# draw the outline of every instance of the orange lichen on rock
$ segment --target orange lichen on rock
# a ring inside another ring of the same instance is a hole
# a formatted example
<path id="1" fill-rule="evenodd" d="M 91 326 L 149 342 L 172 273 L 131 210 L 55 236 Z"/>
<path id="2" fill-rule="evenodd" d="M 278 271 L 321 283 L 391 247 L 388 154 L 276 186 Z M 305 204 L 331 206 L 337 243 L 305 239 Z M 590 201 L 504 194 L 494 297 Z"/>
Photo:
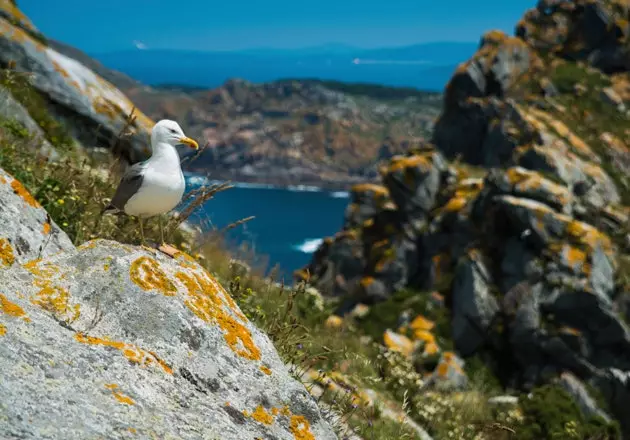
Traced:
<path id="1" fill-rule="evenodd" d="M 177 291 L 175 286 L 160 267 L 156 260 L 146 256 L 142 256 L 131 263 L 130 272 L 130 277 L 133 282 L 144 290 L 156 290 L 166 296 L 175 296 Z"/>
<path id="2" fill-rule="evenodd" d="M 16 178 L 11 182 L 11 186 L 15 194 L 19 196 L 29 205 L 36 208 L 40 208 L 40 205 L 28 191 L 24 187 Z"/>
<path id="3" fill-rule="evenodd" d="M 224 339 L 233 351 L 240 356 L 250 360 L 261 360 L 261 351 L 254 342 L 251 334 L 245 325 L 246 317 L 239 312 L 234 302 L 220 284 L 206 273 L 193 272 L 192 275 L 182 272 L 178 272 L 175 277 L 185 286 L 187 293 L 185 304 L 195 315 L 204 321 L 217 323 L 224 333 Z M 232 316 L 233 312 L 237 317 Z"/>
<path id="4" fill-rule="evenodd" d="M 35 30 L 34 26 L 27 16 L 18 8 L 12 0 L 0 0 L 0 8 L 10 15 L 16 20 L 24 27 L 31 30 Z"/>
<path id="5" fill-rule="evenodd" d="M 383 336 L 383 339 L 386 347 L 393 351 L 397 351 L 401 353 L 406 356 L 411 356 L 414 349 L 414 343 L 410 339 L 403 335 L 394 332 L 390 330 L 386 330 Z"/>
<path id="6" fill-rule="evenodd" d="M 172 374 L 173 372 L 169 366 L 152 352 L 146 351 L 132 344 L 117 341 L 113 341 L 107 338 L 99 338 L 77 333 L 74 338 L 79 342 L 84 344 L 97 345 L 114 348 L 120 351 L 130 362 L 146 366 L 157 364 L 168 374 Z"/>
<path id="7" fill-rule="evenodd" d="M 272 373 L 271 369 L 264 365 L 263 365 L 259 368 L 264 374 L 269 375 L 273 374 Z"/>
<path id="8" fill-rule="evenodd" d="M 40 279 L 35 281 L 34 284 L 41 289 L 30 299 L 33 304 L 37 305 L 58 317 L 65 317 L 66 322 L 74 322 L 80 315 L 80 305 L 75 303 L 74 307 L 70 305 L 70 295 L 67 289 L 53 284 L 51 280 Z"/>
<path id="9" fill-rule="evenodd" d="M 389 167 L 385 169 L 388 173 L 392 173 L 405 170 L 411 168 L 417 168 L 424 172 L 428 172 L 432 166 L 432 155 L 424 155 L 418 154 L 411 156 L 396 156 L 392 158 Z"/>
<path id="10" fill-rule="evenodd" d="M 33 38 L 25 31 L 19 27 L 11 24 L 4 19 L 0 18 L 0 34 L 10 40 L 22 45 L 31 44 L 38 51 L 42 51 L 47 47 L 39 41 Z M 25 25 L 27 23 L 21 23 Z"/>
<path id="11" fill-rule="evenodd" d="M 539 173 L 519 167 L 512 167 L 506 171 L 506 176 L 510 184 L 513 185 L 516 191 L 525 192 L 538 190 L 549 193 L 554 198 L 556 202 L 563 206 L 569 203 L 571 196 L 569 190 L 565 187 L 542 177 Z"/>
<path id="12" fill-rule="evenodd" d="M 123 394 L 119 391 L 118 390 L 118 385 L 114 384 L 106 384 L 105 387 L 106 388 L 112 391 L 112 395 L 121 403 L 123 403 L 129 405 L 133 405 L 135 404 L 134 400 L 130 397 Z"/>
<path id="13" fill-rule="evenodd" d="M 310 425 L 304 416 L 292 415 L 290 419 L 290 429 L 296 440 L 316 440 L 310 429 Z"/>
<path id="14" fill-rule="evenodd" d="M 246 417 L 251 418 L 264 425 L 272 425 L 277 417 L 282 416 L 288 417 L 290 422 L 289 424 L 290 430 L 293 435 L 295 440 L 315 440 L 315 438 L 311 431 L 310 424 L 304 416 L 292 414 L 287 405 L 282 408 L 273 407 L 268 412 L 262 405 L 258 405 L 254 411 L 250 412 L 244 409 L 243 414 Z"/>
<path id="15" fill-rule="evenodd" d="M 251 414 L 247 411 L 243 411 L 244 417 L 249 417 L 263 424 L 268 425 L 273 424 L 274 420 L 273 415 L 267 412 L 262 405 L 258 405 L 255 410 Z"/>
<path id="16" fill-rule="evenodd" d="M 30 322 L 30 319 L 26 315 L 25 311 L 18 305 L 10 301 L 7 297 L 0 293 L 0 313 L 2 313 L 13 317 L 22 318 L 26 322 Z"/>
<path id="17" fill-rule="evenodd" d="M 15 258 L 12 246 L 6 238 L 0 238 L 0 264 L 3 266 L 11 266 L 15 263 Z"/>
<path id="18" fill-rule="evenodd" d="M 67 322 L 74 322 L 80 315 L 80 304 L 70 306 L 70 294 L 68 290 L 61 286 L 56 284 L 54 277 L 59 275 L 59 268 L 53 264 L 48 263 L 44 263 L 40 260 L 34 260 L 22 266 L 34 275 L 34 279 L 33 284 L 40 290 L 30 298 L 31 302 L 49 312 L 54 314 L 57 318 L 62 319 Z"/>
<path id="19" fill-rule="evenodd" d="M 609 237 L 593 226 L 576 220 L 572 220 L 567 222 L 565 231 L 572 242 L 586 247 L 589 252 L 592 252 L 597 246 L 601 246 L 605 252 L 612 252 L 612 243 Z"/>
<path id="20" fill-rule="evenodd" d="M 389 196 L 389 192 L 387 188 L 383 186 L 374 184 L 366 183 L 362 183 L 364 184 L 359 184 L 355 185 L 350 189 L 354 193 L 367 192 L 371 192 L 379 196 L 385 197 Z"/>

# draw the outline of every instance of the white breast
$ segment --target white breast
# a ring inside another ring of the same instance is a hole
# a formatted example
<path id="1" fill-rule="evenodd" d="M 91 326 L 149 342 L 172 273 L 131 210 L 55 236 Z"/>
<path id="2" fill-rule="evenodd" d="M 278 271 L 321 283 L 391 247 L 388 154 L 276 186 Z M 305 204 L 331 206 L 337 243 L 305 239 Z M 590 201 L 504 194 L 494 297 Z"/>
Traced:
<path id="1" fill-rule="evenodd" d="M 140 190 L 133 196 L 129 200 L 125 206 L 125 213 L 135 216 L 145 217 L 149 217 L 169 212 L 179 204 L 183 196 L 185 189 L 185 181 L 180 169 L 178 173 L 165 173 L 149 168 L 146 172 Z"/>

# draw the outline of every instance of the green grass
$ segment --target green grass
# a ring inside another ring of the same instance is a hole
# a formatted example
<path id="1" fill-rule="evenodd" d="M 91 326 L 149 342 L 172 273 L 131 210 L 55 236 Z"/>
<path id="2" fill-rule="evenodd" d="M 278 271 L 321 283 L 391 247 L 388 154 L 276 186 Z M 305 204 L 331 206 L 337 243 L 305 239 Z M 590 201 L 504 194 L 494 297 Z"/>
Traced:
<path id="1" fill-rule="evenodd" d="M 73 148 L 74 142 L 68 131 L 63 124 L 52 117 L 48 111 L 48 102 L 35 88 L 31 86 L 29 77 L 25 74 L 15 72 L 10 70 L 0 69 L 0 85 L 9 90 L 15 99 L 21 103 L 28 111 L 31 116 L 42 129 L 48 141 L 60 151 L 67 151 Z"/>
<path id="2" fill-rule="evenodd" d="M 594 417 L 588 418 L 583 415 L 571 397 L 561 388 L 551 385 L 546 385 L 534 390 L 530 396 L 525 396 L 522 400 L 523 418 L 523 424 L 516 437 L 519 440 L 560 439 L 614 440 L 621 439 L 620 429 L 617 423 L 608 423 L 602 419 Z"/>

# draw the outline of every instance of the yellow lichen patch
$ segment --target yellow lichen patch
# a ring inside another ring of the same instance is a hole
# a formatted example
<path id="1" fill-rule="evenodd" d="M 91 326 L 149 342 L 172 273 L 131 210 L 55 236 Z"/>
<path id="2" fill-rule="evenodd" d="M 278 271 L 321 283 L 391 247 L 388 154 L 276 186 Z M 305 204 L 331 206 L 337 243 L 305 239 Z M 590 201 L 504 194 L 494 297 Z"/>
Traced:
<path id="1" fill-rule="evenodd" d="M 42 232 L 44 235 L 48 235 L 51 231 L 51 226 L 50 222 L 46 221 L 45 221 L 42 228 Z"/>
<path id="2" fill-rule="evenodd" d="M 449 213 L 456 212 L 460 211 L 467 205 L 468 201 L 465 197 L 454 197 L 447 202 L 440 210 L 440 213 L 449 212 Z"/>
<path id="3" fill-rule="evenodd" d="M 53 284 L 51 280 L 43 279 L 35 279 L 34 284 L 41 289 L 30 299 L 32 303 L 39 306 L 59 318 L 63 318 L 67 322 L 73 322 L 77 320 L 80 315 L 80 305 L 75 303 L 74 307 L 70 305 L 70 295 L 67 289 Z"/>
<path id="4" fill-rule="evenodd" d="M 370 192 L 382 197 L 386 197 L 389 196 L 389 192 L 387 188 L 383 186 L 369 183 L 360 184 L 354 185 L 351 189 L 352 193 Z"/>
<path id="5" fill-rule="evenodd" d="M 0 184 L 6 184 L 7 182 L 4 176 L 0 175 Z"/>
<path id="6" fill-rule="evenodd" d="M 324 326 L 329 329 L 338 329 L 342 327 L 343 325 L 343 320 L 344 319 L 339 316 L 335 315 L 330 315 L 325 321 Z"/>
<path id="7" fill-rule="evenodd" d="M 361 279 L 360 283 L 363 288 L 366 289 L 373 284 L 375 280 L 374 277 L 368 276 L 366 276 Z"/>
<path id="8" fill-rule="evenodd" d="M 59 274 L 59 268 L 53 264 L 49 263 L 42 263 L 41 260 L 34 260 L 22 266 L 35 276 L 33 283 L 40 290 L 29 299 L 32 303 L 55 315 L 58 319 L 62 319 L 67 322 L 72 322 L 79 318 L 80 312 L 80 306 L 77 304 L 73 306 L 70 305 L 70 295 L 67 289 L 54 283 L 54 277 Z"/>
<path id="9" fill-rule="evenodd" d="M 0 312 L 7 315 L 14 317 L 21 318 L 26 322 L 30 322 L 30 319 L 26 315 L 23 309 L 18 305 L 8 300 L 7 297 L 0 293 Z"/>
<path id="10" fill-rule="evenodd" d="M 15 263 L 15 258 L 12 247 L 8 240 L 5 238 L 0 238 L 0 264 L 3 266 L 11 266 Z"/>
<path id="11" fill-rule="evenodd" d="M 30 44 L 38 51 L 42 51 L 45 49 L 45 45 L 31 37 L 28 33 L 19 27 L 12 25 L 5 20 L 0 17 L 0 35 L 1 35 L 10 40 L 22 45 Z"/>
<path id="12" fill-rule="evenodd" d="M 19 196 L 29 205 L 36 208 L 40 207 L 40 205 L 18 180 L 14 179 L 11 183 L 11 186 L 15 194 Z"/>
<path id="13" fill-rule="evenodd" d="M 387 168 L 387 172 L 392 173 L 400 171 L 411 168 L 417 168 L 424 172 L 428 172 L 432 166 L 431 157 L 427 157 L 426 155 L 415 155 L 411 156 L 396 156 L 392 158 L 389 167 Z"/>
<path id="14" fill-rule="evenodd" d="M 2 324 L 0 324 L 0 336 L 4 336 L 6 333 L 6 327 Z"/>
<path id="15" fill-rule="evenodd" d="M 570 192 L 566 187 L 559 185 L 544 178 L 536 172 L 519 167 L 513 167 L 507 170 L 506 175 L 509 183 L 514 186 L 514 190 L 521 192 L 539 191 L 551 195 L 556 202 L 563 206 L 570 202 Z"/>
<path id="16" fill-rule="evenodd" d="M 310 425 L 304 416 L 293 415 L 290 419 L 290 429 L 296 440 L 316 440 L 310 429 Z"/>
<path id="17" fill-rule="evenodd" d="M 0 0 L 0 8 L 10 15 L 24 27 L 31 30 L 35 30 L 34 26 L 27 16 L 18 8 L 12 0 Z"/>
<path id="18" fill-rule="evenodd" d="M 267 425 L 271 425 L 274 421 L 273 415 L 267 412 L 262 405 L 259 405 L 251 414 L 247 411 L 243 411 L 244 417 L 249 417 L 263 424 Z"/>
<path id="19" fill-rule="evenodd" d="M 162 360 L 152 352 L 146 351 L 132 344 L 117 341 L 113 341 L 107 338 L 100 338 L 88 336 L 80 333 L 76 333 L 75 338 L 80 343 L 92 345 L 97 345 L 114 348 L 120 351 L 130 362 L 146 366 L 156 364 L 160 366 L 166 373 L 171 374 L 173 373 L 172 369 Z"/>
<path id="20" fill-rule="evenodd" d="M 106 388 L 112 391 L 112 394 L 116 400 L 117 400 L 121 403 L 129 405 L 133 405 L 135 404 L 134 400 L 130 397 L 125 395 L 119 391 L 118 390 L 118 385 L 114 384 L 106 384 L 105 387 Z"/>
<path id="21" fill-rule="evenodd" d="M 273 374 L 272 373 L 271 369 L 264 365 L 263 365 L 259 368 L 264 374 L 269 375 Z"/>
<path id="22" fill-rule="evenodd" d="M 304 416 L 292 414 L 288 406 L 284 406 L 283 408 L 273 407 L 268 411 L 262 405 L 258 405 L 254 411 L 250 412 L 244 409 L 243 414 L 246 417 L 251 418 L 264 425 L 272 425 L 277 417 L 282 416 L 288 417 L 290 422 L 290 430 L 293 435 L 295 440 L 316 440 L 311 431 L 310 424 Z"/>
<path id="23" fill-rule="evenodd" d="M 217 323 L 224 333 L 224 339 L 233 351 L 240 356 L 250 360 L 260 360 L 261 352 L 254 342 L 250 332 L 244 324 L 247 320 L 241 313 L 237 313 L 237 309 L 233 301 L 218 282 L 206 273 L 194 273 L 190 275 L 183 272 L 178 272 L 175 277 L 185 286 L 187 293 L 185 304 L 195 315 L 204 321 Z M 236 314 L 236 318 L 231 315 L 230 311 Z"/>
<path id="24" fill-rule="evenodd" d="M 386 330 L 384 334 L 383 339 L 385 344 L 389 349 L 393 351 L 397 351 L 407 356 L 411 356 L 414 349 L 414 344 L 410 339 L 403 335 L 393 332 L 390 330 Z"/>
<path id="25" fill-rule="evenodd" d="M 451 370 L 460 374 L 465 374 L 463 370 L 459 364 L 456 360 L 455 354 L 451 352 L 444 352 L 435 372 L 440 378 L 445 378 Z"/>
<path id="26" fill-rule="evenodd" d="M 610 252 L 612 248 L 612 244 L 610 238 L 593 226 L 576 220 L 570 220 L 566 225 L 565 233 L 570 237 L 572 242 L 587 247 L 591 253 L 597 246 L 601 246 L 604 251 Z"/>
<path id="27" fill-rule="evenodd" d="M 191 256 L 184 251 L 178 250 L 174 256 L 175 260 L 184 268 L 191 269 L 197 268 L 199 265 L 196 259 Z"/>
<path id="28" fill-rule="evenodd" d="M 432 330 L 435 326 L 435 323 L 421 315 L 418 315 L 410 324 L 410 328 L 414 330 L 423 330 L 428 331 Z"/>
<path id="29" fill-rule="evenodd" d="M 144 290 L 156 290 L 166 296 L 174 296 L 176 293 L 176 287 L 169 279 L 163 270 L 161 270 L 157 261 L 146 256 L 142 256 L 134 261 L 131 265 L 130 270 L 130 277 L 133 282 Z"/>

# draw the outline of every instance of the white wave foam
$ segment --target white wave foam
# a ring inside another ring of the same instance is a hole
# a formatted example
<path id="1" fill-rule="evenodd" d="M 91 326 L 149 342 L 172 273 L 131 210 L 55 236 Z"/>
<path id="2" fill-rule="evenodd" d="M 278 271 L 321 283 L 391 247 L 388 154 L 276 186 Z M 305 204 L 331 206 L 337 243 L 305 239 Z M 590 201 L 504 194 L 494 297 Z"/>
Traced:
<path id="1" fill-rule="evenodd" d="M 298 185 L 294 186 L 290 186 L 287 188 L 289 191 L 298 192 L 318 192 L 322 191 L 322 188 L 314 186 L 302 185 Z"/>
<path id="2" fill-rule="evenodd" d="M 293 246 L 294 249 L 304 253 L 310 254 L 315 252 L 319 248 L 323 242 L 323 239 L 319 238 L 317 239 L 307 239 L 300 244 Z"/>
<path id="3" fill-rule="evenodd" d="M 345 191 L 338 191 L 330 193 L 330 196 L 333 198 L 349 198 L 349 192 Z"/>

